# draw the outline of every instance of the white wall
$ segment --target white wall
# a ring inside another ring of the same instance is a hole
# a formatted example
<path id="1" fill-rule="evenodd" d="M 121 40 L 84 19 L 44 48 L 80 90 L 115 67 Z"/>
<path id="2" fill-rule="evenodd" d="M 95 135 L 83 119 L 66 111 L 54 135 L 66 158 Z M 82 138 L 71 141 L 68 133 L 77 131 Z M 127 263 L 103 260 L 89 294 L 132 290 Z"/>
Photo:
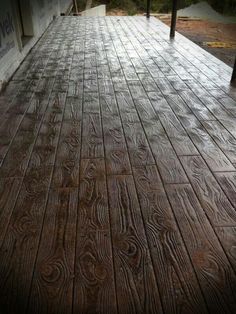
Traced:
<path id="1" fill-rule="evenodd" d="M 94 7 L 90 9 L 84 10 L 86 11 L 81 12 L 81 16 L 85 16 L 89 17 L 94 16 L 106 16 L 106 5 L 101 5 Z"/>
<path id="2" fill-rule="evenodd" d="M 30 3 L 30 7 L 33 30 L 33 37 L 29 40 L 25 46 L 22 46 L 20 33 L 19 20 L 16 0 L 0 1 L 0 90 L 9 79 L 27 54 L 46 29 L 53 19 L 53 17 L 65 12 L 71 4 L 73 0 L 22 0 Z"/>

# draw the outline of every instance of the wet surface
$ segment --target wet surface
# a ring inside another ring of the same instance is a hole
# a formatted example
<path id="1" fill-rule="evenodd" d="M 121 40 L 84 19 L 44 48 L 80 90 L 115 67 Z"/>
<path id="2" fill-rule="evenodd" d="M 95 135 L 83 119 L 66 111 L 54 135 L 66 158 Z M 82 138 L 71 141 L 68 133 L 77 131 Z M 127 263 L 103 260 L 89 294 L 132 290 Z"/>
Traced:
<path id="1" fill-rule="evenodd" d="M 236 240 L 236 89 L 229 86 L 232 69 L 179 34 L 174 41 L 169 41 L 169 28 L 152 17 L 149 22 L 143 17 L 104 17 L 99 18 L 61 17 L 56 20 L 25 59 L 0 97 L 0 313 L 65 313 L 127 313 L 131 314 L 152 313 L 236 313 L 236 265 L 235 254 Z"/>

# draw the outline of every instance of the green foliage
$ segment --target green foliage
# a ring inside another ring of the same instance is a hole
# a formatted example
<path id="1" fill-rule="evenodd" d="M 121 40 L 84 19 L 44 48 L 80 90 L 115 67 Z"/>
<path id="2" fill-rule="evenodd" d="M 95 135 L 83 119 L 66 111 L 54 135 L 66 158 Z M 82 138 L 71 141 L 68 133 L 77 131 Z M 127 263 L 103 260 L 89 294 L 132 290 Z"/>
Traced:
<path id="1" fill-rule="evenodd" d="M 109 0 L 111 1 L 107 1 L 107 3 L 108 9 L 112 9 L 117 8 L 127 10 L 127 11 L 132 13 L 132 12 L 134 13 L 129 15 L 133 15 L 137 13 L 137 10 L 145 10 L 146 8 L 146 2 L 141 0 Z"/>
<path id="2" fill-rule="evenodd" d="M 219 0 L 208 0 L 208 1 L 212 6 L 214 9 L 222 13 L 234 15 L 232 14 L 236 14 L 236 0 L 223 0 L 225 1 Z"/>
<path id="3" fill-rule="evenodd" d="M 171 0 L 157 0 L 159 3 L 159 12 L 162 13 L 166 13 L 171 12 L 172 8 L 172 5 L 173 1 Z M 178 8 L 183 8 L 201 1 L 202 0 L 179 0 L 178 3 Z"/>
<path id="4" fill-rule="evenodd" d="M 106 3 L 108 9 L 118 8 L 127 10 L 129 12 L 141 11 L 145 11 L 146 9 L 147 1 L 145 0 L 105 0 L 100 2 Z M 172 7 L 172 0 L 151 0 L 151 10 L 154 12 L 170 12 Z M 201 0 L 179 0 L 179 7 L 185 7 L 193 3 L 199 2 Z"/>
<path id="5" fill-rule="evenodd" d="M 106 4 L 108 9 L 121 9 L 126 10 L 129 15 L 133 15 L 139 12 L 145 12 L 147 3 L 147 0 L 96 0 L 96 4 L 97 3 L 103 4 L 102 3 Z M 236 14 L 236 0 L 205 0 L 207 2 L 216 10 L 221 13 L 230 14 Z M 151 10 L 154 12 L 166 13 L 171 12 L 173 0 L 151 0 Z M 204 0 L 178 0 L 178 7 L 183 8 L 195 3 L 199 2 Z M 85 7 L 86 0 L 78 0 L 79 7 Z"/>

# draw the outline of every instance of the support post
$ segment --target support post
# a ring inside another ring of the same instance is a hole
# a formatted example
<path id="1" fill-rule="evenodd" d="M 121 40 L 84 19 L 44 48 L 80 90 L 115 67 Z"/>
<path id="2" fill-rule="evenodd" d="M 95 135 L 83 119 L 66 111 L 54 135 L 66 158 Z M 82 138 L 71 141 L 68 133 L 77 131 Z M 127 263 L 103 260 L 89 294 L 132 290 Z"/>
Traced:
<path id="1" fill-rule="evenodd" d="M 236 57 L 235 60 L 233 71 L 231 80 L 231 84 L 236 86 Z"/>
<path id="2" fill-rule="evenodd" d="M 151 0 L 147 0 L 147 6 L 146 17 L 149 18 L 150 18 L 150 12 Z"/>
<path id="3" fill-rule="evenodd" d="M 76 15 L 78 15 L 78 11 L 77 0 L 73 0 L 74 7 L 75 9 Z"/>
<path id="4" fill-rule="evenodd" d="M 177 17 L 177 12 L 178 0 L 173 0 L 172 6 L 172 10 L 171 25 L 170 34 L 170 38 L 174 38 L 175 36 L 176 23 Z"/>

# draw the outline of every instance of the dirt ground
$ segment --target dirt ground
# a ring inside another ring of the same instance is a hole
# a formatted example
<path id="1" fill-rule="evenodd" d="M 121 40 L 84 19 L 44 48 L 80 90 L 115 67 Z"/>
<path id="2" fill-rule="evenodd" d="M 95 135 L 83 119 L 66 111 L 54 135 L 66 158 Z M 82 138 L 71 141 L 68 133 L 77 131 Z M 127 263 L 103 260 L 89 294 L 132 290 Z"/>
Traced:
<path id="1" fill-rule="evenodd" d="M 119 9 L 113 9 L 108 11 L 107 10 L 106 15 L 111 16 L 126 16 L 128 15 L 127 11 Z"/>
<path id="2" fill-rule="evenodd" d="M 236 55 L 236 24 L 227 24 L 219 23 L 208 21 L 198 20 L 194 21 L 178 20 L 176 30 L 200 46 L 227 64 L 233 66 Z M 233 48 L 219 48 L 209 47 L 205 42 L 218 42 L 225 43 Z M 170 25 L 170 19 L 164 19 L 159 17 L 162 21 L 168 25 Z"/>
<path id="3" fill-rule="evenodd" d="M 226 24 L 213 22 L 209 21 L 199 20 L 178 20 L 176 30 L 215 56 L 233 68 L 234 61 L 236 56 L 236 24 Z M 220 48 L 209 47 L 206 43 L 208 42 L 221 42 L 234 47 Z M 118 9 L 107 11 L 107 15 L 115 15 L 120 16 L 127 15 L 126 11 Z M 170 25 L 170 18 L 158 16 L 158 18 L 168 25 Z"/>

